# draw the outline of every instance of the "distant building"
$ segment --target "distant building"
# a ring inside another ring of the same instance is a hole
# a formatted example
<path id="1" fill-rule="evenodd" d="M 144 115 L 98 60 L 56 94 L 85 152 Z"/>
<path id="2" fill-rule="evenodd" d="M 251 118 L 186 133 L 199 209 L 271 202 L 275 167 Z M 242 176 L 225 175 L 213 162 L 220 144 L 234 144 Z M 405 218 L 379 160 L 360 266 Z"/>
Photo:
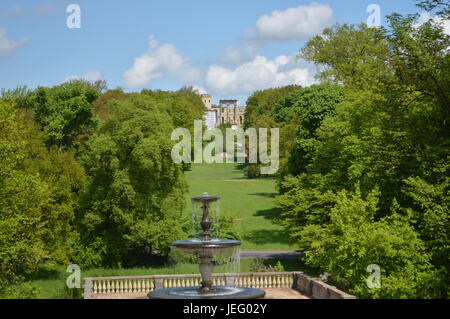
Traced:
<path id="1" fill-rule="evenodd" d="M 245 107 L 238 107 L 238 100 L 220 100 L 219 105 L 219 124 L 230 123 L 231 125 L 235 125 L 240 128 L 244 123 Z"/>
<path id="2" fill-rule="evenodd" d="M 213 129 L 217 127 L 218 119 L 218 111 L 213 109 L 212 109 L 205 111 L 204 117 L 205 125 L 206 125 L 208 129 Z"/>
<path id="3" fill-rule="evenodd" d="M 212 98 L 212 96 L 208 94 L 201 94 L 201 97 L 203 102 L 207 109 L 211 109 L 212 107 L 212 102 L 211 104 Z"/>
<path id="4" fill-rule="evenodd" d="M 208 94 L 202 94 L 201 97 L 204 104 L 207 109 L 204 116 L 205 125 L 210 129 L 215 128 L 222 124 L 228 123 L 232 125 L 233 128 L 241 127 L 244 123 L 245 107 L 238 107 L 238 100 L 220 100 L 218 107 L 212 105 L 212 96 Z"/>

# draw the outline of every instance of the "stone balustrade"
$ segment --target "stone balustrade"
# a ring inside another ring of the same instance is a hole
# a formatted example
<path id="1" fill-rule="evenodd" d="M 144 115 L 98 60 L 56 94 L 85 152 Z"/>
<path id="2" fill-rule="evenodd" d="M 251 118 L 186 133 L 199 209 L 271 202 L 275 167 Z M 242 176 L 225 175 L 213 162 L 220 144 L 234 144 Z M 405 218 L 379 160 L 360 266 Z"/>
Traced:
<path id="1" fill-rule="evenodd" d="M 354 299 L 355 297 L 349 295 L 335 288 L 315 279 L 309 277 L 300 272 L 268 272 L 264 273 L 217 274 L 215 274 L 211 278 L 214 286 L 235 286 L 264 289 L 273 289 L 288 288 L 295 289 L 308 296 L 318 299 Z M 197 275 L 163 275 L 116 277 L 98 277 L 84 278 L 84 299 L 90 299 L 98 295 L 131 294 L 145 294 L 158 289 L 195 286 L 200 286 L 201 277 L 198 273 Z"/>

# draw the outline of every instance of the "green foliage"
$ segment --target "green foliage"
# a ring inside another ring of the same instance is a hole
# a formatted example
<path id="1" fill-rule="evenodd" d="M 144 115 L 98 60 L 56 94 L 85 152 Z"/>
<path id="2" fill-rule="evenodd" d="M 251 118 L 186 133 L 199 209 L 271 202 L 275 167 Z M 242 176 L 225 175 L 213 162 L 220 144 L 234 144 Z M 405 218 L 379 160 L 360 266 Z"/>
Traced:
<path id="1" fill-rule="evenodd" d="M 47 136 L 47 146 L 57 145 L 61 152 L 63 148 L 71 148 L 77 136 L 92 128 L 94 128 L 97 122 L 93 116 L 92 105 L 99 95 L 98 90 L 82 81 L 69 82 L 50 88 L 39 87 L 33 94 L 32 101 L 32 108 L 34 112 L 34 117 L 37 122 L 42 125 L 43 129 Z"/>
<path id="2" fill-rule="evenodd" d="M 250 271 L 253 272 L 259 273 L 266 272 L 285 272 L 285 268 L 279 259 L 275 264 L 276 265 L 272 266 L 272 260 L 255 259 L 251 261 L 250 267 Z"/>
<path id="3" fill-rule="evenodd" d="M 72 153 L 60 153 L 55 149 L 47 150 L 44 144 L 44 136 L 36 125 L 32 123 L 25 113 L 10 103 L 0 101 L 0 261 L 0 290 L 4 289 L 8 284 L 19 282 L 28 274 L 36 270 L 37 265 L 44 260 L 55 263 L 63 263 L 68 261 L 72 253 L 71 248 L 77 235 L 73 228 L 74 210 L 77 201 L 75 193 L 84 180 L 84 172 L 81 166 L 74 159 Z"/>
<path id="4" fill-rule="evenodd" d="M 347 87 L 359 88 L 376 86 L 382 78 L 383 73 L 386 69 L 385 62 L 390 54 L 386 39 L 383 30 L 378 28 L 369 28 L 367 25 L 363 24 L 357 26 L 345 24 L 325 29 L 322 34 L 311 39 L 302 50 L 300 56 L 317 64 L 323 65 L 323 70 L 318 76 L 320 79 L 338 84 L 344 83 Z"/>
<path id="5" fill-rule="evenodd" d="M 0 299 L 36 299 L 38 296 L 40 292 L 39 288 L 29 283 L 23 283 L 23 284 L 11 286 L 6 287 L 2 289 L 0 289 Z"/>
<path id="6" fill-rule="evenodd" d="M 450 3 L 446 0 L 416 0 L 414 1 L 418 2 L 417 6 L 426 11 L 436 11 L 436 14 L 443 17 L 444 18 L 450 18 Z"/>
<path id="7" fill-rule="evenodd" d="M 449 91 L 449 54 L 450 38 L 442 32 L 442 28 L 430 22 L 418 27 L 414 26 L 417 16 L 404 17 L 391 15 L 389 29 L 374 29 L 361 26 L 337 25 L 311 40 L 302 51 L 303 56 L 321 66 L 324 71 L 319 75 L 322 79 L 344 84 L 342 102 L 337 104 L 333 113 L 318 119 L 314 130 L 307 130 L 307 122 L 299 125 L 287 124 L 285 136 L 294 136 L 295 132 L 303 131 L 302 138 L 312 133 L 313 141 L 302 148 L 303 154 L 290 151 L 302 170 L 284 170 L 294 175 L 286 175 L 280 184 L 282 193 L 277 200 L 283 208 L 281 220 L 290 235 L 307 254 L 307 263 L 331 274 L 341 287 L 363 298 L 448 298 L 450 267 L 448 237 L 449 200 L 448 189 L 449 159 L 448 155 Z M 365 281 L 368 276 L 366 266 L 377 263 L 382 269 L 382 289 L 369 289 Z M 289 109 L 275 112 L 280 123 L 295 117 Z"/>
<path id="8" fill-rule="evenodd" d="M 323 84 L 321 85 L 314 85 L 308 88 L 294 91 L 282 97 L 278 102 L 275 108 L 272 112 L 272 116 L 282 125 L 282 135 L 285 139 L 281 148 L 289 152 L 281 154 L 281 160 L 280 177 L 282 178 L 288 174 L 298 175 L 300 172 L 304 171 L 309 162 L 308 154 L 312 151 L 314 146 L 317 141 L 317 136 L 316 132 L 320 127 L 325 118 L 334 115 L 336 107 L 344 98 L 343 90 L 340 86 Z"/>
<path id="9" fill-rule="evenodd" d="M 276 127 L 268 125 L 268 123 L 275 124 L 270 115 L 273 109 L 277 103 L 279 99 L 289 92 L 295 91 L 301 89 L 301 87 L 293 85 L 289 86 L 269 89 L 257 91 L 251 95 L 248 99 L 246 104 L 245 115 L 245 120 L 244 127 L 247 128 L 251 127 L 256 128 L 265 128 Z"/>
<path id="10" fill-rule="evenodd" d="M 117 266 L 122 264 L 124 255 L 132 251 L 168 255 L 170 242 L 183 237 L 182 227 L 178 222 L 184 207 L 184 194 L 186 187 L 180 166 L 173 163 L 171 156 L 171 150 L 173 143 L 169 138 L 174 127 L 172 118 L 152 97 L 141 94 L 134 94 L 124 101 L 116 103 L 112 115 L 91 138 L 86 146 L 87 150 L 81 159 L 85 166 L 90 177 L 90 181 L 84 188 L 80 196 L 80 212 L 78 221 L 79 231 L 81 235 L 80 264 L 91 266 Z"/>
<path id="11" fill-rule="evenodd" d="M 428 281 L 437 275 L 437 271 L 432 269 L 429 259 L 429 255 L 423 253 L 424 247 L 423 241 L 419 239 L 416 232 L 409 224 L 408 218 L 397 213 L 377 221 L 375 217 L 378 204 L 378 191 L 374 191 L 366 198 L 362 198 L 358 189 L 354 192 L 340 191 L 335 205 L 330 211 L 330 223 L 323 225 L 307 225 L 298 234 L 300 247 L 305 251 L 307 264 L 318 267 L 332 274 L 334 279 L 346 290 L 363 298 L 432 298 L 437 296 L 436 292 L 427 288 Z M 366 281 L 369 276 L 366 270 L 371 263 L 381 266 L 381 289 L 368 288 Z"/>
<path id="12" fill-rule="evenodd" d="M 219 238 L 235 240 L 242 240 L 241 236 L 235 226 L 235 222 L 234 219 L 231 215 L 225 214 L 220 214 L 219 219 L 219 224 L 217 237 Z"/>

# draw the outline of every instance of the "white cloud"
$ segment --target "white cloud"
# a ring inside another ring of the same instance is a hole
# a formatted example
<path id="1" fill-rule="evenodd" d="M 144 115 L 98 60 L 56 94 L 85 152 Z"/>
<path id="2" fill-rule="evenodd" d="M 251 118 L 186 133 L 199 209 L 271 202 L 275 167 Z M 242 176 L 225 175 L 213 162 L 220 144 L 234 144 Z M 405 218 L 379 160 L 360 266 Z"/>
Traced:
<path id="1" fill-rule="evenodd" d="M 132 67 L 124 73 L 124 80 L 127 87 L 134 89 L 139 89 L 147 87 L 152 80 L 166 75 L 170 75 L 174 76 L 181 81 L 186 84 L 194 83 L 199 80 L 201 74 L 200 70 L 190 65 L 190 60 L 180 54 L 172 44 L 166 44 L 160 45 L 153 36 L 150 36 L 148 40 L 149 50 L 135 59 Z"/>
<path id="2" fill-rule="evenodd" d="M 13 54 L 16 49 L 23 46 L 29 42 L 30 41 L 26 38 L 21 39 L 23 40 L 17 41 L 7 39 L 6 29 L 0 28 L 0 56 L 9 56 Z"/>
<path id="3" fill-rule="evenodd" d="M 199 94 L 208 94 L 208 92 L 201 86 L 193 85 L 193 89 L 198 91 Z"/>
<path id="4" fill-rule="evenodd" d="M 65 78 L 64 82 L 72 81 L 74 80 L 78 80 L 82 79 L 90 82 L 94 82 L 101 79 L 102 75 L 101 71 L 97 70 L 90 70 L 86 72 L 84 76 L 75 75 L 71 75 Z"/>
<path id="5" fill-rule="evenodd" d="M 205 82 L 206 88 L 213 93 L 221 95 L 229 95 L 250 94 L 257 90 L 294 84 L 308 86 L 314 83 L 313 71 L 306 65 L 300 66 L 295 59 L 296 58 L 283 55 L 271 60 L 258 54 L 253 60 L 240 65 L 234 69 L 232 69 L 217 65 L 210 66 L 208 70 Z"/>
<path id="6" fill-rule="evenodd" d="M 448 35 L 450 35 L 450 20 L 437 16 L 433 17 L 427 12 L 422 12 L 419 17 L 417 22 L 414 27 L 419 27 L 430 20 L 433 20 L 434 23 L 437 23 L 442 25 L 444 29 L 444 32 Z"/>
<path id="7" fill-rule="evenodd" d="M 255 27 L 247 30 L 247 40 L 266 43 L 271 42 L 301 41 L 321 32 L 323 29 L 331 24 L 333 19 L 333 11 L 330 6 L 315 2 L 308 5 L 301 5 L 297 7 L 287 9 L 282 11 L 276 10 L 269 14 L 262 15 L 257 21 Z"/>

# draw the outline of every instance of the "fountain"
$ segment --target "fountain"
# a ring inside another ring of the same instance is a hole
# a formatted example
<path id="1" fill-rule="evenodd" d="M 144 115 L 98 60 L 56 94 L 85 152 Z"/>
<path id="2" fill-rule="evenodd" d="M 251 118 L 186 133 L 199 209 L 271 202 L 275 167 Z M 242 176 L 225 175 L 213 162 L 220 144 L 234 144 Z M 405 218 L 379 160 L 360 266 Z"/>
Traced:
<path id="1" fill-rule="evenodd" d="M 200 261 L 199 268 L 201 275 L 201 287 L 181 287 L 155 290 L 147 295 L 152 299 L 253 299 L 262 298 L 266 295 L 263 290 L 252 288 L 225 286 L 213 286 L 211 279 L 214 267 L 213 257 L 219 254 L 233 250 L 241 245 L 240 241 L 235 240 L 219 239 L 211 238 L 210 229 L 212 224 L 209 214 L 210 204 L 219 200 L 221 197 L 214 196 L 210 196 L 206 193 L 201 196 L 193 197 L 192 200 L 201 204 L 202 213 L 203 213 L 200 225 L 203 231 L 198 239 L 176 241 L 171 245 L 186 253 L 192 254 L 198 257 Z"/>

